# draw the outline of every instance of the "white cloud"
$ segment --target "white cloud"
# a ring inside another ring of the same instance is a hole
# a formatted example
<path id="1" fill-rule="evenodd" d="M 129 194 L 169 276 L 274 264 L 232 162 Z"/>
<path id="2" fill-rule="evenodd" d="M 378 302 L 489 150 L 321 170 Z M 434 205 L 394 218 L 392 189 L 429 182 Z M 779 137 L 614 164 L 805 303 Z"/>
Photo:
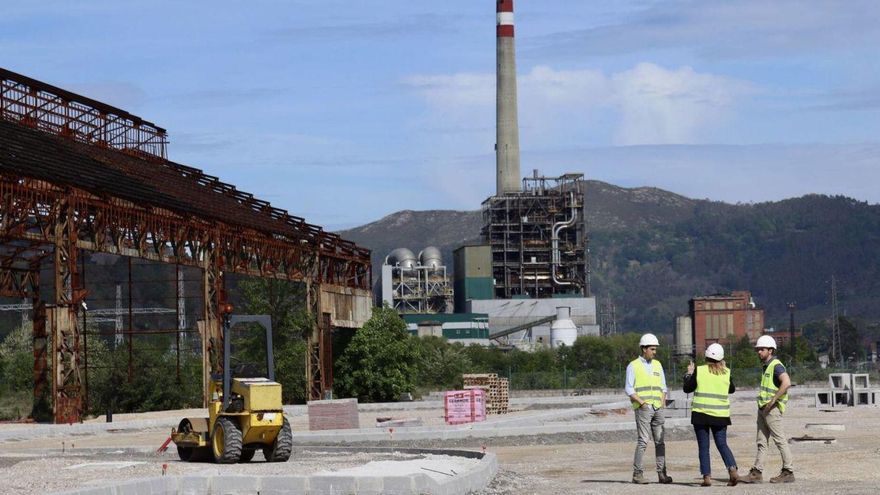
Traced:
<path id="1" fill-rule="evenodd" d="M 653 64 L 641 63 L 632 69 L 612 76 L 613 99 L 620 112 L 621 121 L 615 139 L 616 143 L 625 145 L 644 144 L 688 144 L 700 142 L 702 134 L 712 126 L 722 124 L 727 112 L 736 98 L 751 91 L 752 85 L 717 75 L 697 73 L 690 67 L 683 67 L 676 70 L 668 70 Z"/>
<path id="2" fill-rule="evenodd" d="M 529 146 L 545 146 L 544 138 L 557 140 L 560 133 L 575 138 L 595 134 L 599 123 L 608 120 L 614 124 L 613 140 L 618 144 L 657 144 L 698 143 L 707 131 L 724 122 L 736 99 L 753 91 L 752 84 L 722 76 L 697 72 L 689 67 L 666 69 L 655 64 L 641 63 L 631 69 L 610 75 L 596 70 L 558 70 L 545 66 L 538 66 L 518 77 L 520 126 L 529 139 Z M 478 121 L 493 122 L 495 101 L 495 74 L 465 73 L 452 75 L 412 76 L 402 82 L 423 97 L 431 110 L 431 126 L 447 127 L 460 126 Z"/>
<path id="3" fill-rule="evenodd" d="M 843 2 L 788 0 L 740 0 L 720 2 L 709 2 L 702 0 L 645 2 L 643 8 L 634 12 L 627 12 L 616 22 L 553 33 L 536 39 L 540 52 L 548 56 L 565 56 L 582 57 L 586 55 L 635 53 L 649 49 L 685 48 L 706 59 L 750 57 L 769 58 L 821 53 L 868 51 L 880 41 L 880 25 L 877 21 L 880 5 L 874 0 L 850 0 Z"/>

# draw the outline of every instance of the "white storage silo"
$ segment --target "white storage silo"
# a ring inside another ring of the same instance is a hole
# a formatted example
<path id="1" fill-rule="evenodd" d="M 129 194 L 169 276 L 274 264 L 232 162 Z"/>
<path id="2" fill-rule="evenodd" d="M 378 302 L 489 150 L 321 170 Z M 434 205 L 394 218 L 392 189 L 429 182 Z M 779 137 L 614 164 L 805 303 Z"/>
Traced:
<path id="1" fill-rule="evenodd" d="M 577 327 L 570 317 L 570 307 L 557 307 L 556 319 L 551 323 L 550 332 L 551 347 L 555 348 L 562 344 L 569 346 L 573 345 L 577 337 Z"/>

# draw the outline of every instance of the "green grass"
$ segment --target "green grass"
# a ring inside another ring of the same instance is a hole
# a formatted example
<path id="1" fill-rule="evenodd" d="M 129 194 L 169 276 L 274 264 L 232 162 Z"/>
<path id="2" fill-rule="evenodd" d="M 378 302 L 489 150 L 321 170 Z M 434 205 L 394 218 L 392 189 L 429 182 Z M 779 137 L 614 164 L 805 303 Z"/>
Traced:
<path id="1" fill-rule="evenodd" d="M 7 391 L 0 394 L 0 420 L 8 421 L 11 420 L 18 420 L 27 418 L 31 412 L 33 400 L 33 392 L 28 390 L 24 391 Z"/>

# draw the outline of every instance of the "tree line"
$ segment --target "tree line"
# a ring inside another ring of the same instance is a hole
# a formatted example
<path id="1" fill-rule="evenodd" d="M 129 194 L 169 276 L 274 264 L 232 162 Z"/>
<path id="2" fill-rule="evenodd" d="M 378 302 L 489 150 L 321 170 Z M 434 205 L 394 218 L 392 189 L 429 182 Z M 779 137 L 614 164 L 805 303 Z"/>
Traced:
<path id="1" fill-rule="evenodd" d="M 639 334 L 627 333 L 602 337 L 581 336 L 571 346 L 531 351 L 450 343 L 440 337 L 418 337 L 408 334 L 404 321 L 390 308 L 375 308 L 371 318 L 358 332 L 336 332 L 334 339 L 334 397 L 355 397 L 364 402 L 393 401 L 408 393 L 419 397 L 433 391 L 462 388 L 462 373 L 494 373 L 509 378 L 512 389 L 557 389 L 622 388 L 626 364 L 639 355 Z M 89 337 L 87 374 L 89 415 L 200 407 L 202 399 L 201 357 L 198 342 L 178 351 L 173 334 L 134 338 L 131 345 L 116 345 L 111 338 Z M 302 286 L 275 280 L 248 279 L 238 283 L 240 314 L 271 314 L 273 321 L 273 342 L 276 378 L 283 386 L 283 401 L 288 404 L 306 402 L 305 339 L 314 322 L 302 306 Z M 32 411 L 33 369 L 31 326 L 23 325 L 10 332 L 0 345 L 0 419 L 15 419 L 28 416 Z M 814 331 L 808 328 L 804 337 L 797 339 L 793 356 L 788 345 L 779 350 L 779 357 L 787 364 L 796 383 L 823 378 L 828 371 L 818 366 Z M 736 382 L 744 386 L 757 383 L 761 368 L 758 358 L 747 338 L 727 345 L 726 354 Z M 234 365 L 264 361 L 262 329 L 245 329 L 234 342 L 239 359 Z M 669 383 L 678 383 L 690 357 L 671 357 L 669 342 L 661 341 L 658 358 L 664 363 Z M 861 353 L 857 328 L 842 317 L 841 326 L 846 355 Z"/>

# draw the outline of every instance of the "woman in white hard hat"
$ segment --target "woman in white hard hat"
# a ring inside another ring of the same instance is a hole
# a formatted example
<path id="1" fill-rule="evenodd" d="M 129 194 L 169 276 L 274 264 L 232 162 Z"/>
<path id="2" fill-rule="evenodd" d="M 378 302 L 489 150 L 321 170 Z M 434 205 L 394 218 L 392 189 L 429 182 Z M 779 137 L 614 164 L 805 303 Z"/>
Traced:
<path id="1" fill-rule="evenodd" d="M 704 478 L 700 486 L 711 486 L 710 444 L 710 433 L 729 473 L 728 486 L 735 486 L 739 478 L 735 459 L 727 443 L 727 427 L 731 424 L 729 395 L 735 392 L 735 386 L 731 379 L 731 374 L 724 362 L 724 347 L 717 343 L 713 343 L 705 351 L 706 364 L 695 368 L 693 361 L 689 364 L 683 387 L 685 393 L 694 392 L 691 421 L 697 438 L 701 474 Z"/>

